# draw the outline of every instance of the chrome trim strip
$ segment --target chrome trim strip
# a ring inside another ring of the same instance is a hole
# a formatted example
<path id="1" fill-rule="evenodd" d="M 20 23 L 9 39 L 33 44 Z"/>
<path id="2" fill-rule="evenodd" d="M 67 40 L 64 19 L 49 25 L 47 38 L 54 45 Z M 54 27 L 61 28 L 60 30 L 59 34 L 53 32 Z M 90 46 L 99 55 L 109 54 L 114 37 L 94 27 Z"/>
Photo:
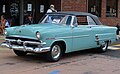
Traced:
<path id="1" fill-rule="evenodd" d="M 73 36 L 73 38 L 80 38 L 85 37 L 89 37 L 89 35 L 82 35 L 80 36 Z"/>
<path id="2" fill-rule="evenodd" d="M 99 39 L 99 41 L 103 41 L 112 39 L 116 39 L 117 38 L 110 37 L 108 38 Z"/>
<path id="3" fill-rule="evenodd" d="M 46 42 L 42 42 L 42 43 L 29 41 L 26 41 L 23 43 L 27 44 L 27 43 L 40 45 L 46 45 Z"/>
<path id="4" fill-rule="evenodd" d="M 114 35 L 114 33 L 107 33 L 103 34 L 96 34 L 96 36 L 107 35 Z"/>
<path id="5" fill-rule="evenodd" d="M 57 37 L 57 39 L 63 39 L 74 38 L 78 38 L 89 37 L 89 35 L 82 35 L 78 36 L 73 36 L 61 37 Z"/>
<path id="6" fill-rule="evenodd" d="M 12 49 L 23 51 L 28 52 L 32 52 L 39 53 L 46 52 L 50 51 L 50 47 L 38 48 L 33 49 L 32 47 L 25 47 L 25 48 L 22 46 L 12 46 Z"/>
<path id="7" fill-rule="evenodd" d="M 58 37 L 55 39 L 64 39 L 73 38 L 73 36 L 69 36 L 65 37 Z"/>
<path id="8" fill-rule="evenodd" d="M 117 38 L 110 37 L 109 38 L 105 38 L 96 40 L 96 42 L 101 41 L 110 40 L 111 39 L 115 39 Z"/>
<path id="9" fill-rule="evenodd" d="M 6 39 L 4 40 L 14 42 L 18 40 L 10 39 Z"/>
<path id="10" fill-rule="evenodd" d="M 26 37 L 16 35 L 12 35 L 7 37 L 15 37 L 22 38 L 26 38 Z M 37 40 L 37 38 L 27 38 L 28 39 L 32 39 Z"/>
<path id="11" fill-rule="evenodd" d="M 26 41 L 21 41 L 19 42 L 24 42 L 25 44 L 28 43 L 40 45 L 43 44 L 41 45 L 46 45 L 46 42 L 39 43 L 39 42 Z M 6 41 L 13 42 L 17 42 L 17 40 L 11 39 L 5 39 Z"/>
<path id="12" fill-rule="evenodd" d="M 3 42 L 3 43 L 0 44 L 0 46 L 9 48 L 9 45 L 8 44 Z"/>

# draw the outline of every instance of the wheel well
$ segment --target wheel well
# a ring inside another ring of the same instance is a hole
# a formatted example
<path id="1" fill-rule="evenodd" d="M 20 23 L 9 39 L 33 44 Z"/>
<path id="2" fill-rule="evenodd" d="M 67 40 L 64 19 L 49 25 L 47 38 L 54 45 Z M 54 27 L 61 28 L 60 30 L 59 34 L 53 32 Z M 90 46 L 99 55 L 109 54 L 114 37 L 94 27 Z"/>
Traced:
<path id="1" fill-rule="evenodd" d="M 61 45 L 63 49 L 64 54 L 66 50 L 66 45 L 64 41 L 57 41 L 52 44 L 53 45 L 57 43 Z"/>

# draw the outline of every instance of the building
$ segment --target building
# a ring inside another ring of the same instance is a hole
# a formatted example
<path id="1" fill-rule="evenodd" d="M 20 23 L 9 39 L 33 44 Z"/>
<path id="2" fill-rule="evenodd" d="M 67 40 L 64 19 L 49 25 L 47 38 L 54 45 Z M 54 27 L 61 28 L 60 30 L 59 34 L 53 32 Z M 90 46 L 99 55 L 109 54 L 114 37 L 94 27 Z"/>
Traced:
<path id="1" fill-rule="evenodd" d="M 120 24 L 120 0 L 1 0 L 0 5 L 0 15 L 4 14 L 8 19 L 15 19 L 14 24 L 11 24 L 13 25 L 11 26 L 20 25 L 24 24 L 24 21 L 26 17 L 28 14 L 32 14 L 32 15 L 34 19 L 34 23 L 37 23 L 46 12 L 49 7 L 50 4 L 54 4 L 56 9 L 59 11 L 75 11 L 88 12 L 98 16 L 103 24 L 109 25 L 112 26 L 116 26 L 119 22 Z"/>
<path id="2" fill-rule="evenodd" d="M 97 15 L 100 19 L 102 23 L 108 25 L 112 26 L 116 26 L 116 24 L 120 23 L 120 0 L 62 0 L 61 3 L 62 7 L 61 5 L 61 10 L 64 11 L 80 11 L 87 12 Z"/>

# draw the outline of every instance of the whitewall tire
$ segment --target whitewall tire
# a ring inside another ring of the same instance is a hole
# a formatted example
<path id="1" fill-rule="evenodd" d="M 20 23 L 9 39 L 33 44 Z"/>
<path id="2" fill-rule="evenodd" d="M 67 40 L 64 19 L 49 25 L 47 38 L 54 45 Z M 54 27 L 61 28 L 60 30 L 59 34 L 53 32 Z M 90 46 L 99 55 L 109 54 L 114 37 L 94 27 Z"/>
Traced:
<path id="1" fill-rule="evenodd" d="M 52 45 L 51 48 L 50 52 L 48 52 L 46 56 L 48 61 L 55 62 L 59 61 L 63 54 L 63 49 L 61 44 L 57 43 L 56 43 Z"/>

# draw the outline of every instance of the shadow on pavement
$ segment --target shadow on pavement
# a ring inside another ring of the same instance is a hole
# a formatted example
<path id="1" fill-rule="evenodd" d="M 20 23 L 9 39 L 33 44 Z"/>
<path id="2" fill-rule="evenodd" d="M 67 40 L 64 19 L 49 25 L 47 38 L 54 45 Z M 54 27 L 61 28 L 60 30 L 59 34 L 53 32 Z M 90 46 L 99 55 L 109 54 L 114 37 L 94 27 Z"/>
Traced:
<path id="1" fill-rule="evenodd" d="M 107 52 L 100 54 L 103 55 L 108 56 L 116 58 L 120 58 L 120 50 L 108 50 Z"/>
<path id="2" fill-rule="evenodd" d="M 45 53 L 40 54 L 36 54 L 30 53 L 25 56 L 20 57 L 15 55 L 13 56 L 11 56 L 8 58 L 12 57 L 10 58 L 15 59 L 21 61 L 27 62 L 40 63 L 44 63 L 42 62 L 46 63 L 44 62 L 49 63 L 51 63 L 47 61 L 43 54 Z M 69 53 L 63 55 L 60 61 L 65 60 L 69 60 L 69 59 L 83 56 L 91 56 L 95 54 L 91 52 L 94 50 L 83 50 L 81 51 L 80 51 Z M 13 52 L 12 54 L 14 54 Z"/>
<path id="3" fill-rule="evenodd" d="M 108 50 L 107 52 L 103 53 L 99 53 L 97 52 L 93 49 L 89 50 L 84 50 L 75 52 L 69 53 L 63 55 L 60 61 L 61 61 L 65 60 L 63 61 L 73 59 L 77 57 L 77 58 L 89 56 L 94 56 L 96 54 L 100 55 L 109 56 L 115 58 L 120 58 L 120 50 Z M 44 56 L 42 55 L 44 54 L 29 54 L 26 56 L 21 57 L 15 56 L 13 56 L 13 58 L 18 60 L 23 61 L 35 63 L 44 63 L 42 62 L 47 63 L 51 63 L 49 62 L 48 62 Z"/>

